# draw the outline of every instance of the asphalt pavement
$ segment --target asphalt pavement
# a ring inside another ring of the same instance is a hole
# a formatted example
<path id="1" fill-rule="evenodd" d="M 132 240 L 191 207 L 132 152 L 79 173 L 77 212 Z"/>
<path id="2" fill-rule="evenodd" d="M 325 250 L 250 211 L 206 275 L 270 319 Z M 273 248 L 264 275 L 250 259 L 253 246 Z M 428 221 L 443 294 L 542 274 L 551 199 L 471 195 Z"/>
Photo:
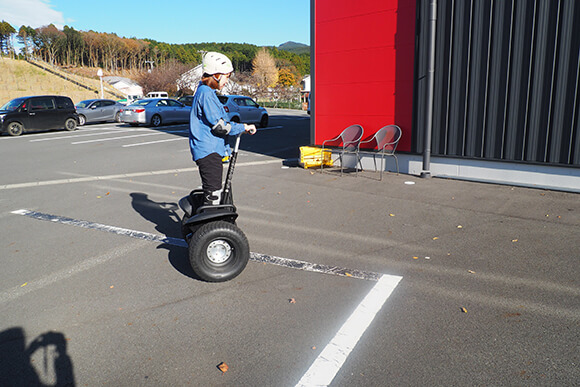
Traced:
<path id="1" fill-rule="evenodd" d="M 211 284 L 198 280 L 187 263 L 187 250 L 180 242 L 178 199 L 200 182 L 189 157 L 184 127 L 134 130 L 117 124 L 93 125 L 72 133 L 29 134 L 18 138 L 0 137 L 0 160 L 5 167 L 0 183 L 0 253 L 3 269 L 0 274 L 0 385 L 253 386 L 315 385 L 316 377 L 330 378 L 332 386 L 501 385 L 577 385 L 580 381 L 580 202 L 578 194 L 390 173 L 358 172 L 321 171 L 297 167 L 298 147 L 309 143 L 307 114 L 272 109 L 270 127 L 244 139 L 233 182 L 235 200 L 240 216 L 237 223 L 249 239 L 253 259 L 239 277 L 223 284 Z"/>

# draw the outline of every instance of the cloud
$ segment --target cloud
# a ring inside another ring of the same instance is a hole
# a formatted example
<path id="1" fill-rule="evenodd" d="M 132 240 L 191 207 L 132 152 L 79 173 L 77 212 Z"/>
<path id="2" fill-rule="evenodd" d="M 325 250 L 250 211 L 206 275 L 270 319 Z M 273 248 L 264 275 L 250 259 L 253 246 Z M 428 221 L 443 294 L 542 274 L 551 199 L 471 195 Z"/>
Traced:
<path id="1" fill-rule="evenodd" d="M 35 28 L 53 23 L 57 28 L 62 29 L 65 23 L 65 19 L 62 13 L 53 9 L 49 0 L 0 0 L 0 13 L 2 19 L 12 25 L 16 30 L 23 25 L 29 26 Z"/>

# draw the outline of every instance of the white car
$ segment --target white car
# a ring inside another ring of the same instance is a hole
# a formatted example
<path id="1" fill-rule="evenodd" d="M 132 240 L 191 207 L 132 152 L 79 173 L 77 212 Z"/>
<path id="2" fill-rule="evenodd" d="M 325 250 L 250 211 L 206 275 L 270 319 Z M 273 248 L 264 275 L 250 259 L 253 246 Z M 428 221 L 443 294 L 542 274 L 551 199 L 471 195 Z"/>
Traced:
<path id="1" fill-rule="evenodd" d="M 120 109 L 124 107 L 124 105 L 116 101 L 105 99 L 92 99 L 86 100 L 80 102 L 75 105 L 76 110 L 79 116 L 79 125 L 83 125 L 86 123 L 111 121 L 120 122 Z"/>
<path id="2" fill-rule="evenodd" d="M 218 95 L 219 100 L 223 103 L 229 119 L 231 121 L 240 123 L 255 123 L 262 127 L 267 127 L 269 118 L 267 110 L 259 105 L 250 97 L 238 95 Z"/>

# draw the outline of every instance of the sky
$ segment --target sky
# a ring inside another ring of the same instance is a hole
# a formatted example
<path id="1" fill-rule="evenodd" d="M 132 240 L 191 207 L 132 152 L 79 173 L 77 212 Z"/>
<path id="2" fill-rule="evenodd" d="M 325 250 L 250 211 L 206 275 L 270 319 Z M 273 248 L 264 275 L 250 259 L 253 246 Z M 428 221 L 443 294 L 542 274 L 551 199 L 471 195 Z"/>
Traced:
<path id="1" fill-rule="evenodd" d="M 35 28 L 52 23 L 61 30 L 66 25 L 80 31 L 92 30 L 97 32 L 114 33 L 121 37 L 147 39 L 176 44 L 212 42 L 246 43 L 262 46 L 277 46 L 288 41 L 310 45 L 310 0 L 119 0 L 115 1 L 109 0 L 0 0 L 0 19 L 9 23 L 17 30 L 23 25 Z"/>

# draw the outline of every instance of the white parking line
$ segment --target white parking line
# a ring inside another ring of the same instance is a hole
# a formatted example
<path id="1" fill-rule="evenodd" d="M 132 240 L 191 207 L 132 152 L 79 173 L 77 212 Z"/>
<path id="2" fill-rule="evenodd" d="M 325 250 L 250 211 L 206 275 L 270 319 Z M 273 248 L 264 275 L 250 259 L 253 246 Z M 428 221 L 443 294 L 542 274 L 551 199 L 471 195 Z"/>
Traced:
<path id="1" fill-rule="evenodd" d="M 290 268 L 356 278 L 378 280 L 376 284 L 357 307 L 330 342 L 315 360 L 296 386 L 301 387 L 328 386 L 332 381 L 362 336 L 401 280 L 401 276 L 387 275 L 381 275 L 377 273 L 314 264 L 308 262 L 277 257 L 254 253 L 250 253 L 252 261 L 269 263 Z M 35 219 L 85 228 L 108 232 L 133 238 L 184 247 L 188 244 L 182 239 L 169 237 L 86 221 L 32 211 L 24 209 L 12 211 L 13 214 L 25 216 Z M 64 275 L 68 276 L 120 256 L 116 253 L 114 256 L 108 255 L 67 270 Z M 25 294 L 16 287 L 10 291 L 0 293 L 0 304 Z M 38 289 L 56 282 L 43 279 L 29 287 L 27 292 Z"/>
<path id="2" fill-rule="evenodd" d="M 70 143 L 73 145 L 83 144 L 97 142 L 111 141 L 116 140 L 132 138 L 148 136 L 160 135 L 168 133 L 179 133 L 183 131 L 158 131 L 160 132 L 148 133 L 140 134 L 127 136 L 113 137 L 101 139 L 90 140 L 74 142 Z"/>
<path id="3" fill-rule="evenodd" d="M 148 145 L 166 142 L 176 141 L 183 140 L 187 140 L 188 142 L 189 138 L 187 137 L 181 137 L 177 138 L 169 139 L 164 140 L 154 141 L 138 143 L 130 144 L 123 145 L 122 147 L 132 147 L 139 146 Z"/>
<path id="4" fill-rule="evenodd" d="M 89 176 L 76 178 L 41 181 L 0 185 L 0 190 L 11 189 L 26 188 L 51 185 L 71 184 L 74 183 L 98 181 L 121 179 L 146 176 L 182 173 L 197 171 L 197 167 L 190 167 L 188 168 L 180 168 L 167 170 L 163 170 L 140 172 L 121 174 L 97 176 Z M 279 159 L 274 159 L 270 160 L 267 160 L 239 163 L 235 167 L 240 167 L 280 163 L 283 161 Z"/>
<path id="5" fill-rule="evenodd" d="M 401 276 L 383 275 L 343 325 L 331 341 L 324 349 L 313 363 L 306 373 L 296 385 L 301 387 L 328 386 L 332 381 L 378 312 L 390 296 L 402 278 Z"/>
<path id="6" fill-rule="evenodd" d="M 116 130 L 108 132 L 89 133 L 85 134 L 79 134 L 75 135 L 54 137 L 37 139 L 30 140 L 30 142 L 40 142 L 58 140 L 68 140 L 72 138 L 76 138 L 94 136 L 106 135 L 115 134 L 123 132 L 143 131 L 143 129 L 127 129 L 123 130 Z"/>

